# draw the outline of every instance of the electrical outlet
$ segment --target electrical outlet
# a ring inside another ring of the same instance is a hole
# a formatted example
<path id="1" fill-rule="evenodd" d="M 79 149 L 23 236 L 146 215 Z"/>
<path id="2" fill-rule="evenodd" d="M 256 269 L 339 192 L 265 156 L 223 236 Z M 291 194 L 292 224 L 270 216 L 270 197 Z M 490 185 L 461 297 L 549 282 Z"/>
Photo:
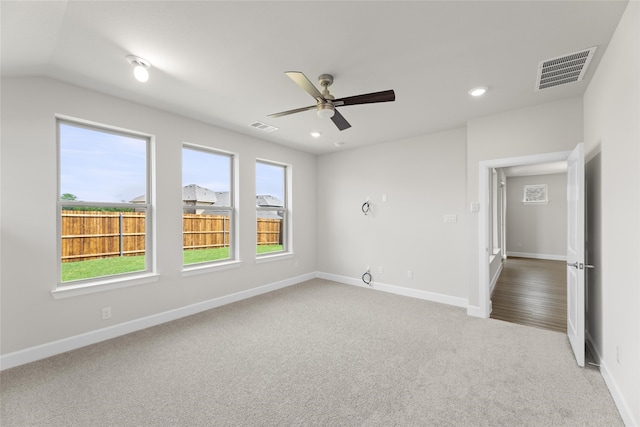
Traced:
<path id="1" fill-rule="evenodd" d="M 409 279 L 413 279 L 413 272 L 410 270 L 408 270 L 407 273 L 407 278 Z"/>
<path id="2" fill-rule="evenodd" d="M 383 274 L 384 274 L 384 268 L 383 266 L 379 266 L 378 269 L 378 273 Z"/>
<path id="3" fill-rule="evenodd" d="M 111 318 L 112 314 L 111 309 L 111 307 L 106 307 L 102 308 L 102 320 L 106 320 Z"/>
<path id="4" fill-rule="evenodd" d="M 617 363 L 620 364 L 621 357 L 621 353 L 620 346 L 616 346 L 616 355 Z"/>

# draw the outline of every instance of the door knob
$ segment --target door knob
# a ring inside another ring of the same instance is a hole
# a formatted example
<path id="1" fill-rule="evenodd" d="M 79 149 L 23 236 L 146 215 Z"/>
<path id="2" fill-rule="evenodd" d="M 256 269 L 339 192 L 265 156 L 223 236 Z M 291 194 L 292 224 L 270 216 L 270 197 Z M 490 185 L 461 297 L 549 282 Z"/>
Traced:
<path id="1" fill-rule="evenodd" d="M 587 264 L 579 263 L 577 261 L 573 263 L 567 263 L 567 265 L 581 270 L 585 268 L 589 268 L 591 269 L 595 268 L 595 266 Z"/>

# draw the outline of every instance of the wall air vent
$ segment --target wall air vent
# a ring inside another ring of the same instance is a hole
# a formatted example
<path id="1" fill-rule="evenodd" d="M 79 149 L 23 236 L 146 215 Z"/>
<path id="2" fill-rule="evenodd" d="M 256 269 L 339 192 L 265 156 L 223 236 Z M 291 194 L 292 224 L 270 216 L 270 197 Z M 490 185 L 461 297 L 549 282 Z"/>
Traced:
<path id="1" fill-rule="evenodd" d="M 257 129 L 267 132 L 272 132 L 277 130 L 280 129 L 276 127 L 259 121 L 257 121 L 249 125 Z"/>
<path id="2" fill-rule="evenodd" d="M 565 84 L 581 81 L 594 54 L 596 47 L 591 48 L 581 51 L 565 55 L 540 62 L 538 66 L 536 85 L 536 91 Z"/>

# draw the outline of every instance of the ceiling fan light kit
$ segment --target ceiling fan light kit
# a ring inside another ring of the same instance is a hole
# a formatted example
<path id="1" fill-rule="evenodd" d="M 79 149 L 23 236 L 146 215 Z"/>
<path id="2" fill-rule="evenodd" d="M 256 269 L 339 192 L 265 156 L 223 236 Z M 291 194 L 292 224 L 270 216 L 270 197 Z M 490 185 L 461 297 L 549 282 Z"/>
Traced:
<path id="1" fill-rule="evenodd" d="M 323 89 L 321 93 L 302 72 L 294 71 L 284 72 L 289 77 L 301 88 L 311 95 L 316 101 L 316 105 L 272 114 L 268 115 L 275 118 L 300 112 L 316 109 L 317 115 L 321 118 L 330 118 L 340 131 L 347 129 L 351 127 L 349 123 L 336 108 L 343 106 L 395 101 L 395 92 L 391 90 L 360 95 L 337 99 L 328 91 L 333 82 L 333 76 L 329 74 L 323 74 L 318 77 L 319 84 Z"/>
<path id="2" fill-rule="evenodd" d="M 318 104 L 317 109 L 317 115 L 321 118 L 332 118 L 335 114 L 335 108 L 331 102 L 329 101 L 325 103 Z"/>

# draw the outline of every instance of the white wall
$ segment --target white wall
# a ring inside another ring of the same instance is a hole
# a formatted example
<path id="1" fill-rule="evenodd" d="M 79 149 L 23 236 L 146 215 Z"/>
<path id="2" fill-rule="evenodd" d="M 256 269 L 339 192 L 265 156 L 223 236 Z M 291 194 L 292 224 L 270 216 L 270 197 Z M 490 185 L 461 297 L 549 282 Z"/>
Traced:
<path id="1" fill-rule="evenodd" d="M 507 190 L 506 241 L 508 255 L 534 258 L 558 260 L 566 259 L 567 241 L 567 179 L 566 174 L 549 174 L 519 177 L 507 177 Z M 526 204 L 522 202 L 524 185 L 547 184 L 548 203 L 540 204 Z"/>
<path id="2" fill-rule="evenodd" d="M 588 331 L 607 383 L 628 425 L 640 425 L 640 192 L 640 2 L 630 1 L 626 10 L 595 74 L 584 96 L 585 146 L 587 161 L 587 198 L 590 209 L 587 219 L 589 261 L 595 264 L 595 270 L 587 277 L 588 310 L 587 317 Z"/>
<path id="3" fill-rule="evenodd" d="M 478 186 L 478 163 L 482 161 L 572 150 L 583 139 L 582 98 L 572 98 L 559 101 L 470 120 L 467 125 L 467 208 L 479 199 Z M 468 281 L 468 296 L 470 306 L 479 307 L 478 282 L 478 214 L 470 214 L 466 244 L 469 249 L 467 261 L 469 274 Z M 481 205 L 479 209 L 487 209 Z"/>
<path id="4" fill-rule="evenodd" d="M 314 272 L 316 259 L 316 156 L 238 134 L 171 114 L 48 79 L 20 78 L 2 80 L 1 215 L 2 220 L 1 289 L 1 352 L 5 354 L 167 311 Z M 156 198 L 158 282 L 104 292 L 55 300 L 49 292 L 55 288 L 58 259 L 56 255 L 56 210 L 57 190 L 55 113 L 155 135 L 157 176 Z M 238 153 L 240 165 L 239 223 L 240 231 L 240 258 L 244 263 L 238 268 L 182 278 L 181 180 L 181 148 L 184 141 Z M 255 264 L 255 158 L 262 158 L 291 164 L 293 172 L 293 224 L 295 256 L 289 259 Z M 101 321 L 101 307 L 112 307 L 113 318 L 107 321 Z"/>
<path id="5" fill-rule="evenodd" d="M 371 266 L 375 284 L 386 284 L 414 290 L 466 299 L 465 239 L 466 229 L 465 197 L 466 167 L 466 134 L 464 128 L 451 131 L 320 156 L 318 160 L 318 271 L 359 280 L 367 265 Z M 366 217 L 360 207 L 367 197 L 371 198 L 372 213 Z M 457 223 L 443 223 L 445 213 L 456 215 Z M 413 280 L 407 277 L 408 269 L 414 273 Z M 381 265 L 385 273 L 378 273 Z"/>

